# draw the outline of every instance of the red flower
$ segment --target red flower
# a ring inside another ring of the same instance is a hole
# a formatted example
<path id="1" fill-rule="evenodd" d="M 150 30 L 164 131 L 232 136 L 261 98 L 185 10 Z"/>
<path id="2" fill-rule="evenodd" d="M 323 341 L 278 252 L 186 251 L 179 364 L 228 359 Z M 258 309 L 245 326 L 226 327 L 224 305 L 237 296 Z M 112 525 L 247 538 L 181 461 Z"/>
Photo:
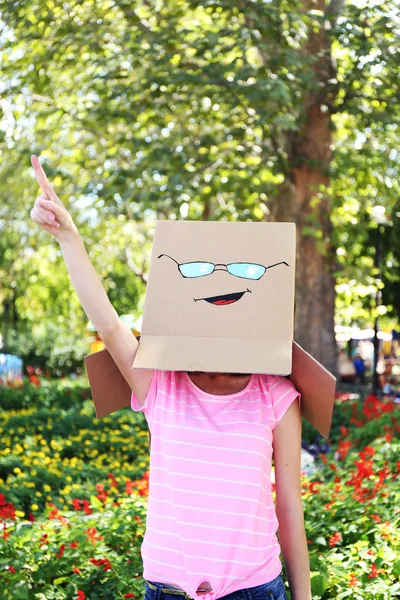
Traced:
<path id="1" fill-rule="evenodd" d="M 92 558 L 88 560 L 95 566 L 99 566 L 103 565 L 104 571 L 107 571 L 112 569 L 112 568 L 111 564 L 107 558 L 102 559 L 98 559 Z"/>
<path id="2" fill-rule="evenodd" d="M 92 543 L 95 547 L 97 539 L 98 540 L 102 540 L 104 539 L 103 537 L 98 535 L 97 533 L 97 529 L 93 527 L 90 527 L 92 528 L 88 528 L 84 533 L 88 536 L 88 538 Z"/>
<path id="3" fill-rule="evenodd" d="M 319 491 L 319 487 L 321 484 L 321 482 L 319 481 L 311 481 L 308 487 L 310 494 L 317 494 Z"/>
<path id="4" fill-rule="evenodd" d="M 115 477 L 111 472 L 110 474 L 109 472 L 108 477 L 111 481 L 110 486 L 113 487 L 118 487 L 118 485 L 116 481 Z"/>
<path id="5" fill-rule="evenodd" d="M 79 499 L 75 498 L 72 501 L 73 506 L 75 510 L 80 510 L 81 508 L 81 501 Z"/>
<path id="6" fill-rule="evenodd" d="M 347 456 L 352 443 L 351 441 L 346 441 L 340 440 L 338 446 L 338 452 L 341 459 L 345 459 Z"/>
<path id="7" fill-rule="evenodd" d="M 13 504 L 6 501 L 4 495 L 0 493 L 0 523 L 3 519 L 6 520 L 15 520 L 15 513 L 16 509 L 13 505 Z"/>
<path id="8" fill-rule="evenodd" d="M 15 567 L 9 566 L 8 568 L 11 573 L 15 574 L 16 572 L 17 571 L 13 568 Z"/>
<path id="9" fill-rule="evenodd" d="M 81 575 L 81 570 L 77 567 L 74 566 L 73 568 L 73 572 L 77 574 Z"/>
<path id="10" fill-rule="evenodd" d="M 359 452 L 359 456 L 363 459 L 367 459 L 368 457 L 372 457 L 374 456 L 376 451 L 375 450 L 373 447 L 369 446 L 365 446 L 364 450 Z"/>
<path id="11" fill-rule="evenodd" d="M 371 517 L 374 520 L 379 523 L 380 521 L 381 523 L 381 518 L 377 515 L 376 514 L 372 514 Z"/>
<path id="12" fill-rule="evenodd" d="M 65 545 L 66 544 L 62 544 L 59 549 L 59 552 L 55 555 L 59 558 L 60 558 L 64 555 Z"/>
<path id="13" fill-rule="evenodd" d="M 70 545 L 71 548 L 77 548 L 78 546 L 78 542 L 71 542 Z"/>
<path id="14" fill-rule="evenodd" d="M 86 597 L 85 593 L 83 591 L 79 590 L 78 591 L 78 595 L 76 600 L 84 600 Z"/>
<path id="15" fill-rule="evenodd" d="M 355 577 L 354 573 L 350 573 L 349 578 L 350 576 L 349 582 L 349 586 L 351 587 L 355 587 L 357 582 L 358 582 L 358 578 L 356 577 Z"/>
<path id="16" fill-rule="evenodd" d="M 30 382 L 37 387 L 40 387 L 40 379 L 35 375 L 30 375 L 29 378 Z"/>
<path id="17" fill-rule="evenodd" d="M 97 496 L 97 497 L 100 501 L 105 502 L 106 498 L 107 498 L 108 494 L 105 490 L 104 492 L 104 484 L 96 484 L 96 488 L 98 493 Z"/>
<path id="18" fill-rule="evenodd" d="M 90 505 L 88 500 L 82 500 L 83 505 L 83 509 L 86 515 L 87 514 L 92 514 L 92 509 L 91 511 Z"/>
<path id="19" fill-rule="evenodd" d="M 334 547 L 337 543 L 341 541 L 342 538 L 340 533 L 336 532 L 333 536 L 330 537 L 329 541 L 329 545 L 332 547 Z"/>
<path id="20" fill-rule="evenodd" d="M 124 595 L 124 598 L 136 598 L 136 594 L 132 593 L 128 593 Z"/>

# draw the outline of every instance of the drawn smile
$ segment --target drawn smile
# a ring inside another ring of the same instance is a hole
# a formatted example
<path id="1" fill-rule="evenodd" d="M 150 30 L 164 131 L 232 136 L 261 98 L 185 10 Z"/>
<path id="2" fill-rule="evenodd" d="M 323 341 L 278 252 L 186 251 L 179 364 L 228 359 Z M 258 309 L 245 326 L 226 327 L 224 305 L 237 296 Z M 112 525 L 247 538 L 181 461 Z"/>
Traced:
<path id="1" fill-rule="evenodd" d="M 251 293 L 251 289 L 247 289 L 247 290 L 240 292 L 222 295 L 210 297 L 202 298 L 194 298 L 195 302 L 203 300 L 209 303 L 220 306 L 225 305 L 231 304 L 241 299 L 243 295 L 247 292 Z"/>

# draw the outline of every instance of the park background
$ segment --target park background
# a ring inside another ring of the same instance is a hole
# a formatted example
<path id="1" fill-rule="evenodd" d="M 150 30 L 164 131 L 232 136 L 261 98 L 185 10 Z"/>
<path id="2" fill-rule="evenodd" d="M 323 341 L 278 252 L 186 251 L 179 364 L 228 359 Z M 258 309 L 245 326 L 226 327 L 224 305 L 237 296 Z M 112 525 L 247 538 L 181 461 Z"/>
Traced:
<path id="1" fill-rule="evenodd" d="M 331 371 L 339 376 L 338 351 L 348 342 L 352 329 L 385 331 L 392 357 L 400 310 L 400 202 L 399 198 L 400 16 L 396 1 L 207 0 L 140 0 L 14 1 L 0 3 L 0 352 L 21 357 L 24 377 L 3 382 L 0 392 L 0 581 L 0 598 L 118 598 L 142 596 L 140 545 L 144 530 L 148 476 L 147 426 L 142 416 L 126 411 L 96 420 L 82 359 L 97 340 L 72 288 L 58 243 L 30 219 L 30 211 L 39 192 L 29 157 L 38 154 L 53 187 L 71 213 L 115 309 L 136 328 L 142 314 L 154 219 L 293 221 L 297 227 L 295 340 Z M 388 397 L 368 379 L 365 385 L 339 383 L 330 440 L 324 441 L 303 419 L 303 443 L 315 458 L 314 469 L 303 476 L 304 508 L 311 563 L 313 598 L 385 599 L 400 597 L 398 457 L 400 425 L 396 386 Z"/>

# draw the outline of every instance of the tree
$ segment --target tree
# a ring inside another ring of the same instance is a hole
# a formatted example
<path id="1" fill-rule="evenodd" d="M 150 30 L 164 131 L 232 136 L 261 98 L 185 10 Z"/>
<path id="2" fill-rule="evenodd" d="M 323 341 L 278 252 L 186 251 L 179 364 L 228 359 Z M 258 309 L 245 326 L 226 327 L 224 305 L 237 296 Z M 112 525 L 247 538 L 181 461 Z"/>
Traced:
<path id="1" fill-rule="evenodd" d="M 29 161 L 29 154 L 46 148 L 46 168 L 69 198 L 73 210 L 78 211 L 83 194 L 89 199 L 97 221 L 120 216 L 139 223 L 157 214 L 159 218 L 222 219 L 296 221 L 298 236 L 295 339 L 332 371 L 337 370 L 334 331 L 335 278 L 346 280 L 361 247 L 369 255 L 367 215 L 378 192 L 381 202 L 392 208 L 398 191 L 396 158 L 390 153 L 398 140 L 398 26 L 394 1 L 366 5 L 358 0 L 343 6 L 341 1 L 256 0 L 198 2 L 190 0 L 132 2 L 125 0 L 50 2 L 45 3 L 14 1 L 3 7 L 0 17 L 8 26 L 2 49 L 7 113 L 16 117 L 3 144 Z M 139 249 L 130 263 L 135 273 L 143 273 Z M 358 261 L 358 276 L 366 278 L 368 266 Z M 358 148 L 362 134 L 370 141 Z M 32 123 L 27 140 L 27 117 Z"/>

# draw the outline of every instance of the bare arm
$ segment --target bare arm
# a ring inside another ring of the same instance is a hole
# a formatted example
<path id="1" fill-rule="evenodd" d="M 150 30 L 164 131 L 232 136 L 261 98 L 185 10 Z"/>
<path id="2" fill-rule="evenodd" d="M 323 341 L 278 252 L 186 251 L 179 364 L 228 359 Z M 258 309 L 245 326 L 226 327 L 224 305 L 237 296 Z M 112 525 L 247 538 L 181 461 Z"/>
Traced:
<path id="1" fill-rule="evenodd" d="M 127 326 L 120 321 L 117 313 L 110 302 L 105 290 L 90 260 L 83 242 L 75 225 L 70 215 L 53 189 L 50 185 L 37 157 L 32 155 L 32 162 L 37 180 L 42 190 L 42 195 L 37 198 L 31 213 L 32 218 L 57 239 L 62 250 L 65 262 L 70 278 L 84 311 L 97 331 L 125 379 L 140 401 L 144 402 L 152 377 L 152 370 L 131 369 L 138 345 L 136 338 Z"/>
<path id="2" fill-rule="evenodd" d="M 144 402 L 151 382 L 153 371 L 148 369 L 132 369 L 132 364 L 137 351 L 138 343 L 134 335 L 126 324 L 120 320 L 108 297 L 99 277 L 90 261 L 81 237 L 75 232 L 60 238 L 60 245 L 71 280 L 84 310 L 110 353 L 123 376 L 140 401 Z"/>
<path id="3" fill-rule="evenodd" d="M 300 408 L 296 400 L 290 406 L 273 432 L 273 447 L 275 470 L 276 498 L 276 512 L 279 523 L 278 535 L 285 567 L 287 573 L 292 600 L 311 600 L 310 568 L 304 521 L 304 516 L 301 495 L 301 476 L 300 472 L 301 456 L 301 437 L 302 425 Z"/>

